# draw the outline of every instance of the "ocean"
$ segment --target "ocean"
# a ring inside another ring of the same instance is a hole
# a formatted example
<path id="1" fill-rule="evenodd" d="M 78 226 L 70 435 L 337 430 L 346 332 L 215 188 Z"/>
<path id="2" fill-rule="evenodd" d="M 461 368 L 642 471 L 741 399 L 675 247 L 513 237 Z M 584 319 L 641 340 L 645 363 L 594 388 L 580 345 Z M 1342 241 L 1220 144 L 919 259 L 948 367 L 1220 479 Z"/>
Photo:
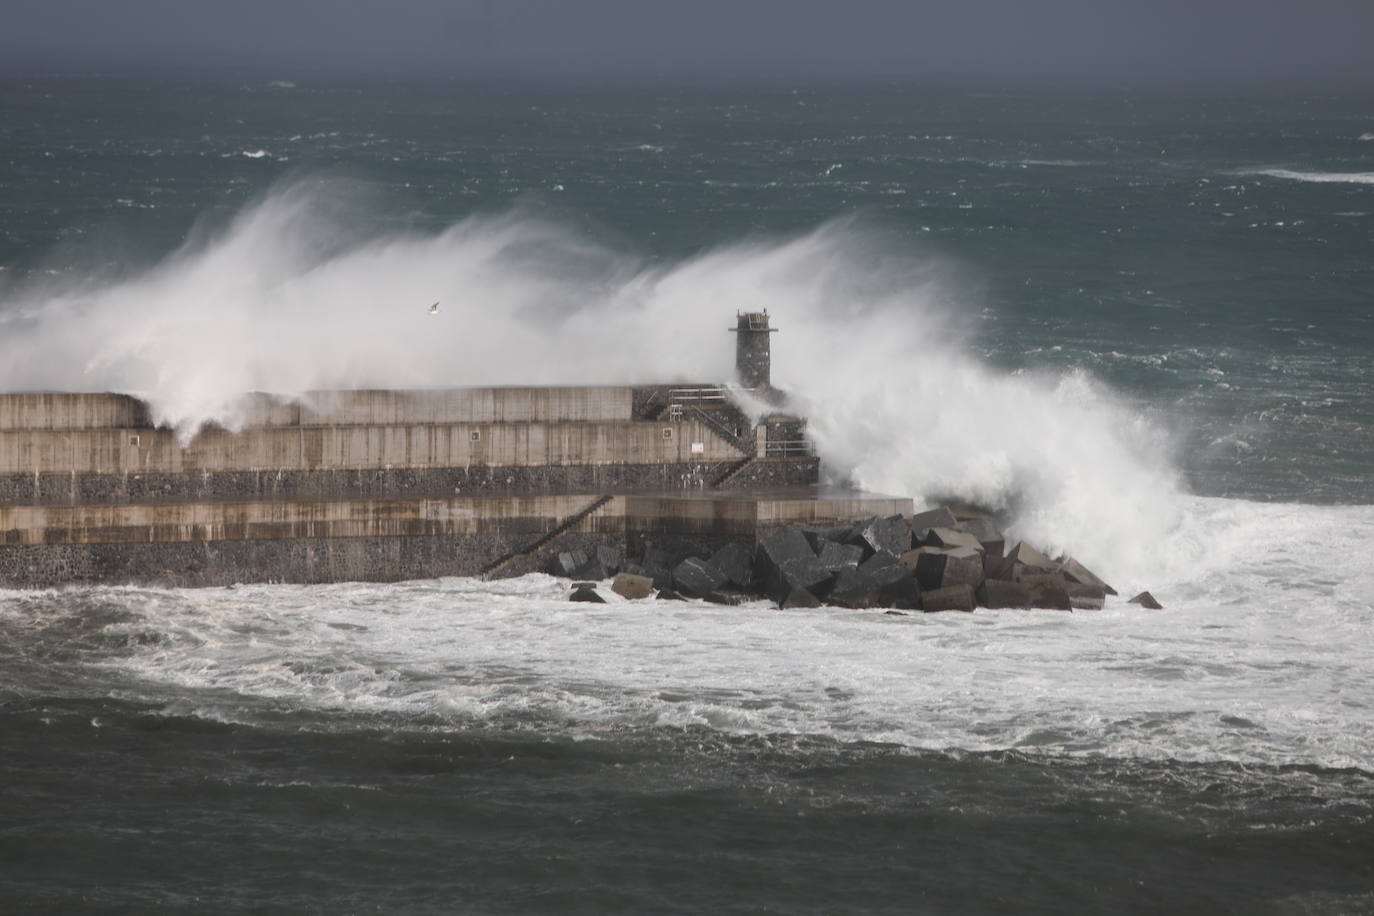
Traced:
<path id="1" fill-rule="evenodd" d="M 734 311 L 767 308 L 774 321 L 774 378 L 804 411 L 829 477 L 929 505 L 954 497 L 1004 509 L 1013 535 L 1077 556 L 1123 592 L 1102 611 L 915 615 L 637 602 L 569 605 L 566 582 L 547 576 L 189 590 L 119 587 L 0 592 L 0 909 L 7 913 L 1374 913 L 1374 97 L 1011 91 L 912 86 L 770 87 L 333 83 L 258 77 L 196 81 L 75 78 L 0 81 L 0 390 L 128 390 L 188 436 L 206 419 L 234 425 L 234 394 L 350 386 L 699 381 L 729 376 Z M 1166 609 L 1148 612 L 1123 598 L 1148 587 Z"/>

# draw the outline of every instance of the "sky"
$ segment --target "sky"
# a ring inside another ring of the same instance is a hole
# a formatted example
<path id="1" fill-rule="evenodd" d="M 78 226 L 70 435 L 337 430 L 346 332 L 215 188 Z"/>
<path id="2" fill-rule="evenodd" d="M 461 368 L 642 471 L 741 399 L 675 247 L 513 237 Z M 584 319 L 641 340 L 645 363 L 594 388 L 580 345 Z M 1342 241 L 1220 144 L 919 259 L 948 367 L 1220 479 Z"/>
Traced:
<path id="1" fill-rule="evenodd" d="M 320 71 L 392 76 L 751 80 L 955 79 L 992 83 L 1219 85 L 1242 84 L 1374 88 L 1374 0 L 683 0 L 332 0 L 1 0 L 0 68 L 32 74 L 161 69 L 188 72 L 235 68 L 281 71 L 283 78 Z"/>

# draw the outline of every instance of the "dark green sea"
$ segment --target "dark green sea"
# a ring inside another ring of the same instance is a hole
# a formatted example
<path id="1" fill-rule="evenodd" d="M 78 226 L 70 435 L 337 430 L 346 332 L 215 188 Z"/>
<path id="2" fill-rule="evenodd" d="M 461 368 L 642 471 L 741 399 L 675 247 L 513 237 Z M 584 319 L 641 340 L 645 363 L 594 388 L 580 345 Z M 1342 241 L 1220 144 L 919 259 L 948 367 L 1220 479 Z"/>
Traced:
<path id="1" fill-rule="evenodd" d="M 1148 587 L 1167 607 L 1152 613 L 1118 600 L 1098 614 L 917 615 L 621 602 L 589 610 L 565 602 L 566 582 L 547 577 L 192 590 L 112 588 L 0 593 L 0 913 L 1374 913 L 1374 97 L 1001 91 L 903 86 L 761 88 L 329 83 L 256 77 L 191 83 L 87 78 L 0 81 L 0 390 L 129 390 L 189 435 L 205 419 L 233 425 L 233 397 L 248 390 L 699 380 L 729 376 L 734 312 L 767 308 L 774 321 L 774 377 L 801 405 L 830 476 L 925 503 L 951 495 L 1005 507 L 1026 539 L 1075 554 L 1128 595 Z"/>

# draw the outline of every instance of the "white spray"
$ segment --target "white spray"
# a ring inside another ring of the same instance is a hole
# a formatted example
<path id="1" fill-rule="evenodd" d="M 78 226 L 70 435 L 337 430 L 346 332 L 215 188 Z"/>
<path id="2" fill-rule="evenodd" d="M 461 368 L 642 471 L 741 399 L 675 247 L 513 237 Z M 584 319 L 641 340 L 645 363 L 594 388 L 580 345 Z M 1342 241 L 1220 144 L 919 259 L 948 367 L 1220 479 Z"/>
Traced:
<path id="1" fill-rule="evenodd" d="M 157 418 L 189 435 L 207 419 L 235 426 L 234 405 L 244 391 L 291 395 L 318 389 L 518 384 L 593 384 L 720 380 L 731 374 L 733 313 L 767 309 L 782 332 L 774 347 L 774 383 L 794 393 L 826 465 L 865 488 L 927 500 L 955 496 L 1014 511 L 1017 534 L 1129 578 L 1149 561 L 1148 546 L 1176 525 L 1178 482 L 1161 444 L 1167 437 L 1084 374 L 1042 375 L 999 373 L 977 362 L 962 346 L 958 309 L 945 306 L 931 262 L 845 220 L 795 239 L 732 245 L 665 268 L 588 242 L 559 226 L 516 213 L 466 219 L 440 234 L 357 238 L 340 212 L 343 186 L 293 185 L 244 211 L 224 232 L 188 245 L 142 276 L 112 284 L 12 291 L 0 305 L 0 390 L 122 390 L 149 399 Z"/>

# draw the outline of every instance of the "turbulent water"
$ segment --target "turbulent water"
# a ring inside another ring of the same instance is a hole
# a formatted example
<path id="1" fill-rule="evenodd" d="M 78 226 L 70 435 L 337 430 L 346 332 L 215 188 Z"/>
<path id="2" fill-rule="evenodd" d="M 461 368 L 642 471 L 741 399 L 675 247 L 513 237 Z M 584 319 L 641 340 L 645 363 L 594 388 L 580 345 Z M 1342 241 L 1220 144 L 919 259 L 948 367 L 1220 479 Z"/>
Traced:
<path id="1" fill-rule="evenodd" d="M 1150 587 L 1166 611 L 1112 602 L 1103 612 L 907 616 L 619 602 L 587 610 L 552 577 L 197 590 L 99 589 L 0 593 L 0 899 L 5 912 L 1374 912 L 1374 303 L 1374 99 L 994 93 L 906 88 L 759 90 L 163 83 L 65 80 L 0 85 L 0 389 L 131 390 L 189 435 L 206 418 L 231 424 L 241 390 L 721 378 L 729 373 L 733 310 L 766 307 L 775 318 L 774 378 L 794 393 L 831 474 L 924 502 L 953 494 L 1005 507 L 1020 535 L 1082 557 L 1125 593 Z"/>

